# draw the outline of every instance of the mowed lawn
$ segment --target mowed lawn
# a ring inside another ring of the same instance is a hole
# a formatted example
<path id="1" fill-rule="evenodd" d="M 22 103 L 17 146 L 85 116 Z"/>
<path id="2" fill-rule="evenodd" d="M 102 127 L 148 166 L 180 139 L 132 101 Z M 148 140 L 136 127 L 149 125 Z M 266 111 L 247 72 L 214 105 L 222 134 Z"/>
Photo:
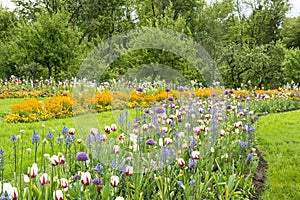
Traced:
<path id="1" fill-rule="evenodd" d="M 258 146 L 263 156 L 268 164 L 267 180 L 264 195 L 263 193 L 262 199 L 269 200 L 282 199 L 292 200 L 290 199 L 300 200 L 300 110 L 296 111 L 276 114 L 272 114 L 262 117 L 258 121 L 257 140 Z"/>

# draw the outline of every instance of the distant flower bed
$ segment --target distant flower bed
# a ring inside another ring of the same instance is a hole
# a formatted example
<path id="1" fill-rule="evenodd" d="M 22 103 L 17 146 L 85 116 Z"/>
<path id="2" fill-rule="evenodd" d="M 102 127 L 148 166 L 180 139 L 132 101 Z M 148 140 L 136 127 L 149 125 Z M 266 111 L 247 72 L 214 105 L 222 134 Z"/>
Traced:
<path id="1" fill-rule="evenodd" d="M 28 80 L 17 78 L 13 76 L 10 79 L 0 80 L 0 99 L 3 98 L 13 98 L 36 97 L 47 97 L 60 96 L 64 96 L 68 95 L 73 86 L 73 81 L 55 82 L 56 81 L 50 79 L 42 80 Z"/>

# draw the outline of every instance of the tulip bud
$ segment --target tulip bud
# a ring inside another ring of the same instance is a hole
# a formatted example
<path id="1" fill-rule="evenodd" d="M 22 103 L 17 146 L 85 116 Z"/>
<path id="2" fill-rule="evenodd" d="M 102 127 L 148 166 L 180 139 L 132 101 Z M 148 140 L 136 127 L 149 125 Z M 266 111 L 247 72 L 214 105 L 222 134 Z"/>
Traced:
<path id="1" fill-rule="evenodd" d="M 185 170 L 187 168 L 185 164 L 185 161 L 181 158 L 177 159 L 177 161 L 178 165 L 184 168 Z"/>
<path id="2" fill-rule="evenodd" d="M 40 178 L 40 182 L 42 186 L 43 186 L 50 183 L 50 178 L 48 174 L 47 173 L 43 173 L 41 177 Z"/>
<path id="3" fill-rule="evenodd" d="M 193 159 L 198 160 L 200 157 L 200 152 L 198 151 L 192 151 L 191 155 Z"/>
<path id="4" fill-rule="evenodd" d="M 38 170 L 37 164 L 35 163 L 33 163 L 31 168 L 30 169 L 29 177 L 33 178 L 37 176 Z"/>
<path id="5" fill-rule="evenodd" d="M 116 124 L 112 124 L 111 126 L 111 130 L 115 132 L 117 129 L 117 125 Z"/>
<path id="6" fill-rule="evenodd" d="M 131 166 L 127 166 L 126 168 L 126 172 L 125 173 L 127 176 L 131 176 L 133 173 L 133 167 Z"/>
<path id="7" fill-rule="evenodd" d="M 64 200 L 63 194 L 62 190 L 56 190 L 55 193 L 55 199 L 58 200 Z"/>
<path id="8" fill-rule="evenodd" d="M 12 198 L 12 200 L 17 200 L 18 198 L 18 191 L 16 187 L 12 187 L 12 190 L 10 195 Z"/>
<path id="9" fill-rule="evenodd" d="M 226 132 L 222 129 L 220 132 L 220 136 L 222 137 L 226 135 Z"/>
<path id="10" fill-rule="evenodd" d="M 74 128 L 70 128 L 69 130 L 69 134 L 72 135 L 76 134 L 75 133 L 75 129 Z"/>
<path id="11" fill-rule="evenodd" d="M 57 166 L 59 163 L 59 157 L 56 155 L 54 155 L 49 159 L 52 165 L 53 166 Z"/>
<path id="12" fill-rule="evenodd" d="M 172 144 L 173 142 L 174 141 L 170 138 L 165 138 L 164 141 L 165 144 L 168 145 Z"/>
<path id="13" fill-rule="evenodd" d="M 113 176 L 112 175 L 111 180 L 110 182 L 113 187 L 117 187 L 120 181 L 118 176 Z"/>
<path id="14" fill-rule="evenodd" d="M 87 186 L 90 185 L 91 181 L 91 176 L 89 172 L 84 172 L 83 174 L 82 172 L 81 181 L 82 184 Z"/>
<path id="15" fill-rule="evenodd" d="M 118 145 L 114 145 L 113 150 L 114 154 L 116 154 L 120 153 L 120 147 Z"/>
<path id="16" fill-rule="evenodd" d="M 61 182 L 60 180 L 61 186 L 63 189 L 68 188 L 68 180 L 64 178 L 61 178 Z"/>
<path id="17" fill-rule="evenodd" d="M 110 134 L 111 132 L 112 131 L 110 126 L 105 126 L 105 128 L 104 129 L 107 134 Z"/>

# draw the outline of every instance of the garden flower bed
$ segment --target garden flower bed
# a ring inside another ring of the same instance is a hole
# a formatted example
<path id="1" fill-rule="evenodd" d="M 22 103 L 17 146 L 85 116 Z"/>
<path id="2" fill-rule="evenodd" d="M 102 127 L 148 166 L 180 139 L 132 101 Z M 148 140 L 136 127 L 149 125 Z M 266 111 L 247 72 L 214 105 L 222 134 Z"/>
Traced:
<path id="1" fill-rule="evenodd" d="M 12 106 L 12 110 L 21 117 L 35 113 L 40 116 L 52 115 L 48 118 L 32 117 L 32 121 L 71 116 L 75 113 L 85 117 L 84 112 L 97 112 L 119 110 L 120 114 L 117 122 L 112 121 L 108 124 L 102 125 L 100 129 L 92 127 L 87 131 L 82 129 L 62 127 L 61 132 L 48 132 L 48 134 L 33 132 L 31 141 L 25 141 L 22 130 L 19 135 L 12 135 L 10 139 L 13 145 L 13 167 L 6 167 L 6 149 L 0 150 L 1 182 L 10 181 L 12 186 L 6 192 L 2 190 L 2 198 L 8 197 L 15 199 L 131 199 L 227 199 L 235 198 L 240 199 L 251 199 L 255 193 L 255 188 L 252 181 L 259 161 L 255 147 L 255 130 L 254 123 L 259 114 L 299 108 L 299 96 L 296 90 L 287 91 L 281 90 L 267 91 L 223 90 L 214 90 L 206 88 L 194 90 L 183 89 L 173 90 L 161 87 L 150 89 L 146 87 L 138 87 L 135 91 L 128 93 L 122 93 L 115 90 L 103 90 L 95 93 L 94 98 L 82 94 L 82 98 L 74 98 L 70 95 L 66 96 L 49 98 L 43 103 L 33 100 L 20 103 Z M 5 170 L 12 170 L 15 177 L 5 177 Z M 32 156 L 32 163 L 25 162 L 28 150 Z"/>

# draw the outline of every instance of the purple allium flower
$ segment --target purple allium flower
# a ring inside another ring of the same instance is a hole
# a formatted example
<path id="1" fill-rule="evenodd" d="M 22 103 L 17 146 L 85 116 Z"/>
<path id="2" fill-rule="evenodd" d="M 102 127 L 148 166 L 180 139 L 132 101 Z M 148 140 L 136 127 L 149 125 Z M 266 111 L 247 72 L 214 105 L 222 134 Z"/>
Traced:
<path id="1" fill-rule="evenodd" d="M 78 161 L 85 161 L 89 160 L 89 158 L 86 152 L 79 152 L 78 154 L 77 152 L 76 159 Z"/>
<path id="2" fill-rule="evenodd" d="M 165 90 L 166 92 L 170 92 L 170 88 L 166 88 Z"/>
<path id="3" fill-rule="evenodd" d="M 147 140 L 146 143 L 148 145 L 155 145 L 156 143 L 156 141 L 151 138 Z"/>
<path id="4" fill-rule="evenodd" d="M 179 87 L 178 90 L 180 92 L 184 92 L 184 88 L 183 87 Z"/>
<path id="5" fill-rule="evenodd" d="M 76 180 L 80 180 L 81 179 L 81 175 L 80 174 L 76 174 L 75 176 L 74 174 L 74 179 Z"/>
<path id="6" fill-rule="evenodd" d="M 192 158 L 189 160 L 189 162 L 188 167 L 191 168 L 195 167 L 197 164 L 197 160 L 196 160 Z"/>
<path id="7" fill-rule="evenodd" d="M 195 184 L 195 180 L 193 178 L 189 183 L 190 185 L 194 185 Z"/>
<path id="8" fill-rule="evenodd" d="M 248 161 L 252 159 L 252 154 L 251 153 L 247 155 L 247 161 Z"/>
<path id="9" fill-rule="evenodd" d="M 12 142 L 13 141 L 17 140 L 17 136 L 16 135 L 12 135 L 11 138 Z"/>
<path id="10" fill-rule="evenodd" d="M 38 142 L 40 138 L 40 137 L 34 129 L 34 132 L 32 136 L 32 144 L 34 144 Z"/>
<path id="11" fill-rule="evenodd" d="M 46 136 L 47 141 L 48 140 L 51 140 L 53 137 L 53 133 L 52 132 L 48 132 Z"/>
<path id="12" fill-rule="evenodd" d="M 183 185 L 182 181 L 178 181 L 177 184 L 178 186 L 182 186 Z"/>
<path id="13" fill-rule="evenodd" d="M 102 165 L 99 163 L 98 163 L 94 169 L 96 172 L 100 174 L 103 170 L 104 169 Z"/>
<path id="14" fill-rule="evenodd" d="M 226 89 L 224 92 L 225 95 L 228 95 L 229 93 Z"/>
<path id="15" fill-rule="evenodd" d="M 174 99 L 171 95 L 169 98 L 168 96 L 168 100 L 172 102 L 174 101 Z"/>
<path id="16" fill-rule="evenodd" d="M 230 90 L 229 93 L 232 94 L 234 93 L 233 90 Z"/>
<path id="17" fill-rule="evenodd" d="M 159 114 L 161 114 L 165 112 L 165 108 L 160 106 L 158 106 L 157 108 L 156 106 L 155 112 Z"/>
<path id="18" fill-rule="evenodd" d="M 62 134 L 65 134 L 69 132 L 68 128 L 67 127 L 63 127 L 62 132 Z"/>
<path id="19" fill-rule="evenodd" d="M 93 181 L 94 184 L 97 185 L 101 185 L 102 184 L 102 180 L 99 178 L 95 178 Z"/>
<path id="20" fill-rule="evenodd" d="M 181 123 L 182 122 L 182 118 L 178 118 L 178 122 Z"/>
<path id="21" fill-rule="evenodd" d="M 141 87 L 136 90 L 139 92 L 143 92 L 143 87 L 142 89 Z"/>
<path id="22" fill-rule="evenodd" d="M 243 141 L 239 143 L 240 145 L 240 147 L 244 147 L 248 145 L 248 142 L 243 142 Z"/>
<path id="23" fill-rule="evenodd" d="M 149 108 L 148 110 L 147 108 L 145 111 L 146 114 L 149 114 L 150 112 Z"/>

